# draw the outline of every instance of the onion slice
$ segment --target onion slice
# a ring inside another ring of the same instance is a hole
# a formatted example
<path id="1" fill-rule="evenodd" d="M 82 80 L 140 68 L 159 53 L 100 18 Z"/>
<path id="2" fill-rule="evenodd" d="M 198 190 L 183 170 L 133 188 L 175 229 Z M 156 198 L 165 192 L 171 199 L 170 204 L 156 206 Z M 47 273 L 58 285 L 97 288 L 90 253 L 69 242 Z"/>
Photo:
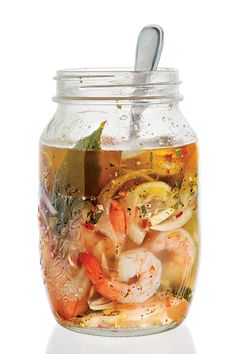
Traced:
<path id="1" fill-rule="evenodd" d="M 193 214 L 193 206 L 192 206 L 182 210 L 178 210 L 178 212 L 173 216 L 172 216 L 167 220 L 163 222 L 151 227 L 152 230 L 161 231 L 171 231 L 175 229 L 181 228 L 183 226 L 189 221 Z M 178 217 L 175 216 L 182 211 L 182 215 Z"/>
<path id="2" fill-rule="evenodd" d="M 168 209 L 163 210 L 156 214 L 151 217 L 150 220 L 152 226 L 155 226 L 162 222 L 168 218 L 175 213 L 175 209 L 171 208 L 166 208 Z"/>
<path id="3" fill-rule="evenodd" d="M 92 310 L 96 311 L 100 311 L 106 309 L 112 308 L 113 304 L 114 303 L 107 299 L 104 298 L 104 297 L 100 297 L 94 300 L 90 300 L 88 301 L 89 307 Z"/>

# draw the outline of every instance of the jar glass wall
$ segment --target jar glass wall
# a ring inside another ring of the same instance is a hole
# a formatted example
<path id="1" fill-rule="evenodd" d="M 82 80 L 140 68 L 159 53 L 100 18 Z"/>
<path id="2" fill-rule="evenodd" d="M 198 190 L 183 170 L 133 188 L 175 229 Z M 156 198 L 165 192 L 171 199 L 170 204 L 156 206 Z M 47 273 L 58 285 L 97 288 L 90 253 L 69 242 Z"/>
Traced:
<path id="1" fill-rule="evenodd" d="M 40 141 L 40 191 L 39 214 L 41 261 L 44 278 L 53 313 L 58 321 L 64 326 L 77 331 L 102 335 L 133 335 L 159 332 L 175 326 L 182 322 L 188 311 L 194 288 L 198 256 L 197 205 L 197 152 L 196 137 L 178 109 L 180 100 L 178 72 L 174 69 L 163 69 L 150 73 L 108 69 L 104 70 L 66 70 L 57 72 L 57 96 L 53 99 L 59 104 L 56 113 L 42 134 Z"/>

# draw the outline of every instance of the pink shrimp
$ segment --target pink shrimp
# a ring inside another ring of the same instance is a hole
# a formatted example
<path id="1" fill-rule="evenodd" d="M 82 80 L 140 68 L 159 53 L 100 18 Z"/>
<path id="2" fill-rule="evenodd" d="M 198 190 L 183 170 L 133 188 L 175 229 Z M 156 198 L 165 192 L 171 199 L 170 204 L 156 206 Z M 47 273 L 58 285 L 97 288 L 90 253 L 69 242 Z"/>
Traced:
<path id="1" fill-rule="evenodd" d="M 118 265 L 118 271 L 119 279 L 114 280 L 104 275 L 104 273 L 98 260 L 94 255 L 84 252 L 80 254 L 79 258 L 85 269 L 85 272 L 97 291 L 103 296 L 113 301 L 124 303 L 140 303 L 145 301 L 156 293 L 160 285 L 161 269 L 161 262 L 150 252 L 145 247 L 133 250 L 127 251 L 120 255 Z"/>
<path id="2" fill-rule="evenodd" d="M 155 256 L 159 258 L 162 264 L 163 269 L 162 280 L 168 281 L 170 285 L 173 285 L 177 287 L 184 286 L 188 286 L 191 277 L 193 264 L 194 264 L 195 252 L 195 245 L 193 240 L 189 233 L 185 230 L 180 228 L 169 232 L 156 233 L 148 236 L 143 245 L 152 252 Z"/>

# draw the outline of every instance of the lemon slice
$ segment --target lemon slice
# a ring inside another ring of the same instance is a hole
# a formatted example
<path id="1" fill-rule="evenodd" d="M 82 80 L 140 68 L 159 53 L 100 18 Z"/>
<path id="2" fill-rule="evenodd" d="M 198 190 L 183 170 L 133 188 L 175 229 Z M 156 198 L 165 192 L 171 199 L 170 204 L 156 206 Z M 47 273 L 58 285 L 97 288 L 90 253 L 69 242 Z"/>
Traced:
<path id="1" fill-rule="evenodd" d="M 152 197 L 165 201 L 169 198 L 171 190 L 171 187 L 166 183 L 162 181 L 153 181 L 155 182 L 151 182 L 143 183 L 136 188 L 132 191 L 130 193 L 128 197 L 129 201 L 132 201 L 133 206 L 135 204 L 137 205 L 142 204 L 143 199 L 147 197 Z"/>

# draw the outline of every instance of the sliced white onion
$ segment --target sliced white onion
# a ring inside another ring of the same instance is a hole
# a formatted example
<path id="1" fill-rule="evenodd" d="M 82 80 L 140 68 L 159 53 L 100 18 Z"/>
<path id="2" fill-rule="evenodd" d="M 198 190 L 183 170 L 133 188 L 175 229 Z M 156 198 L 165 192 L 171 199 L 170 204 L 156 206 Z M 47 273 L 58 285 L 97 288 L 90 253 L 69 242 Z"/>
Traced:
<path id="1" fill-rule="evenodd" d="M 171 231 L 175 229 L 180 228 L 186 224 L 189 221 L 193 214 L 193 208 L 192 206 L 188 208 L 187 209 L 178 211 L 178 213 L 182 212 L 184 213 L 180 216 L 176 218 L 176 215 L 173 216 L 168 220 L 157 225 L 151 227 L 152 230 L 161 231 Z"/>
<path id="2" fill-rule="evenodd" d="M 57 211 L 53 206 L 51 202 L 46 194 L 44 190 L 42 190 L 42 194 L 43 200 L 45 204 L 52 216 L 56 216 L 57 215 Z"/>
<path id="3" fill-rule="evenodd" d="M 105 297 L 101 297 L 95 300 L 89 300 L 88 303 L 91 310 L 97 311 L 111 308 L 113 306 L 113 302 L 110 301 L 110 300 L 103 298 Z"/>
<path id="4" fill-rule="evenodd" d="M 172 208 L 168 208 L 164 210 L 163 210 L 156 214 L 151 217 L 150 220 L 152 226 L 155 226 L 162 222 L 171 216 L 175 211 L 176 210 Z"/>

